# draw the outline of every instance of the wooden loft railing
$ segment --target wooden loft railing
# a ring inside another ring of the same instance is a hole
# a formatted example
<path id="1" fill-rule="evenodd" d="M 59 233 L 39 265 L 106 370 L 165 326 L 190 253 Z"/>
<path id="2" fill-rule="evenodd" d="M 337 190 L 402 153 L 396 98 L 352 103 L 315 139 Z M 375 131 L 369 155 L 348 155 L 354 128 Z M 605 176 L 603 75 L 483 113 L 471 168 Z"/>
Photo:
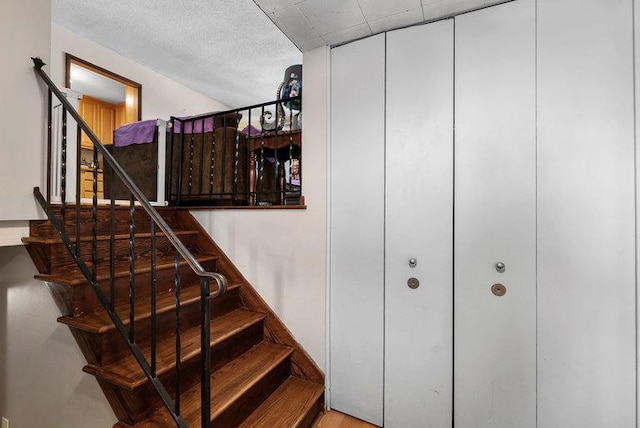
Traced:
<path id="1" fill-rule="evenodd" d="M 270 206 L 303 205 L 301 152 L 302 148 L 301 113 L 292 109 L 285 110 L 281 105 L 301 106 L 301 99 L 297 97 L 287 101 L 279 100 L 222 112 L 211 113 L 185 118 L 172 117 L 167 127 L 167 157 L 168 161 L 167 196 L 168 203 L 180 206 Z"/>

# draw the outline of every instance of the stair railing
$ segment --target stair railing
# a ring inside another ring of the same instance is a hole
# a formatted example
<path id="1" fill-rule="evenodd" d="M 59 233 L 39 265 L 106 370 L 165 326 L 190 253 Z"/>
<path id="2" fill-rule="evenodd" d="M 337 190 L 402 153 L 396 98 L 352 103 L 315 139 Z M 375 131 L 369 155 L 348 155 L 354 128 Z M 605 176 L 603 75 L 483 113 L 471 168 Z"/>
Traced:
<path id="1" fill-rule="evenodd" d="M 302 138 L 300 109 L 302 98 L 298 95 L 285 102 L 277 100 L 225 111 L 208 113 L 187 117 L 171 117 L 167 130 L 168 173 L 167 178 L 167 199 L 171 205 L 191 207 L 198 206 L 265 206 L 304 205 L 301 189 L 301 154 Z M 282 104 L 293 103 L 298 109 L 295 115 L 293 107 L 286 111 Z"/>
<path id="2" fill-rule="evenodd" d="M 180 316 L 180 257 L 186 262 L 200 279 L 201 339 L 201 427 L 210 426 L 211 395 L 210 384 L 210 300 L 224 293 L 227 288 L 227 279 L 219 273 L 206 271 L 136 185 L 42 68 L 46 64 L 39 58 L 32 58 L 35 72 L 48 87 L 48 106 L 47 189 L 45 198 L 38 187 L 34 188 L 34 195 L 42 207 L 107 313 L 178 426 L 187 428 L 187 423 L 181 413 L 180 404 L 180 371 L 181 367 Z M 87 264 L 80 252 L 80 206 L 81 132 L 85 133 L 93 145 L 93 165 L 97 166 L 99 152 L 105 165 L 109 165 L 114 174 L 123 181 L 130 193 L 129 204 L 130 219 L 129 224 L 129 324 L 127 328 L 115 309 L 116 296 L 114 279 L 115 203 L 113 191 L 111 195 L 109 255 L 110 264 L 109 275 L 109 298 L 100 286 L 97 277 L 98 182 L 97 167 L 93 167 L 91 262 Z M 157 336 L 156 315 L 156 227 L 160 230 L 175 249 L 175 308 L 176 365 L 175 400 L 158 377 L 156 370 L 156 340 Z M 137 257 L 135 252 L 136 228 L 135 218 L 136 206 L 142 207 L 150 218 L 151 236 L 150 262 L 151 266 L 151 354 L 148 361 L 136 342 L 135 329 L 135 264 Z M 75 241 L 71 238 L 65 229 L 67 218 L 67 169 L 68 165 L 67 122 L 67 113 L 75 119 L 77 126 L 76 156 Z M 60 162 L 57 166 L 60 170 L 60 219 L 56 215 L 51 205 L 52 157 L 52 94 L 61 103 L 62 111 Z M 215 292 L 210 291 L 210 280 L 215 281 L 217 288 Z"/>

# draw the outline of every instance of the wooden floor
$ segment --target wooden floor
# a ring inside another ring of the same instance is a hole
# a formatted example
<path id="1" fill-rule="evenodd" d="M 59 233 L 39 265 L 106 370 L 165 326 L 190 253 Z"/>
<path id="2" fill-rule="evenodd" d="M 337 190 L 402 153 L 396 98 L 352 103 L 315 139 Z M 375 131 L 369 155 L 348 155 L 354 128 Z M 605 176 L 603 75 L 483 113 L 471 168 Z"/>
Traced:
<path id="1" fill-rule="evenodd" d="M 313 428 L 376 428 L 376 426 L 355 418 L 349 416 L 332 410 L 323 414 L 318 422 L 314 426 Z"/>

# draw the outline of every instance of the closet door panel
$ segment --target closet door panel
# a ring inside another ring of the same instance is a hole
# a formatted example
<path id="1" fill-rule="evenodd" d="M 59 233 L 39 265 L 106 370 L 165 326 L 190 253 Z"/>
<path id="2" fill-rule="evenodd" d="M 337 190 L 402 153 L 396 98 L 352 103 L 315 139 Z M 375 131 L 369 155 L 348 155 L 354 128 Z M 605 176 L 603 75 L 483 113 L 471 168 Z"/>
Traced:
<path id="1" fill-rule="evenodd" d="M 455 165 L 454 254 L 454 427 L 534 428 L 536 424 L 536 194 L 535 37 L 535 1 L 520 0 L 457 17 L 455 28 Z M 507 294 L 500 296 L 492 292 L 493 284 L 503 284 Z M 501 274 L 496 268 L 497 261 L 504 263 L 506 270 Z"/>
<path id="2" fill-rule="evenodd" d="M 385 428 L 451 427 L 452 409 L 452 328 L 453 314 L 452 297 L 453 215 L 453 19 L 387 33 L 386 215 L 385 314 Z M 412 277 L 418 278 L 420 285 L 415 289 L 408 288 L 407 280 Z M 409 265 L 411 257 L 418 262 L 414 268 Z"/>
<path id="3" fill-rule="evenodd" d="M 331 55 L 330 234 L 330 387 L 331 407 L 375 424 L 382 425 L 383 400 L 384 304 L 384 187 L 385 35 L 379 35 L 333 49 Z"/>
<path id="4" fill-rule="evenodd" d="M 635 297 L 634 166 L 632 0 L 538 0 L 538 301 L 538 392 L 539 426 L 544 427 L 635 427 L 636 368 Z"/>

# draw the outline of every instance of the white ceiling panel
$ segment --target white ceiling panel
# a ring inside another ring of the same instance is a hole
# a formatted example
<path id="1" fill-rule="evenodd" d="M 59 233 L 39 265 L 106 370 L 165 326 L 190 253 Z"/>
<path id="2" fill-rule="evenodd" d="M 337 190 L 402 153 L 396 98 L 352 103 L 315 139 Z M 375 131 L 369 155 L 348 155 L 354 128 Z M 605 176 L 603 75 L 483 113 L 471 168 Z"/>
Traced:
<path id="1" fill-rule="evenodd" d="M 321 36 L 350 28 L 366 22 L 361 10 L 356 0 L 304 0 L 296 5 L 299 9 L 307 18 L 314 29 Z"/>
<path id="2" fill-rule="evenodd" d="M 368 22 L 373 34 L 387 31 L 396 28 L 400 28 L 420 23 L 424 21 L 423 16 L 423 10 L 421 6 L 395 15 L 387 16 L 377 20 Z"/>
<path id="3" fill-rule="evenodd" d="M 354 40 L 366 37 L 372 35 L 371 29 L 367 23 L 362 24 L 335 32 L 323 35 L 322 37 L 328 45 L 336 45 L 341 43 L 345 40 Z"/>
<path id="4" fill-rule="evenodd" d="M 379 20 L 388 17 L 400 14 L 414 9 L 421 8 L 421 0 L 395 0 L 391 1 L 369 0 L 357 0 L 360 6 L 365 18 L 369 22 Z"/>
<path id="5" fill-rule="evenodd" d="M 511 0 L 253 0 L 260 7 L 302 52 L 318 47 L 318 35 L 329 45 L 342 44 L 365 36 L 455 15 L 460 13 Z M 306 29 L 299 25 L 293 25 L 290 21 L 291 14 L 277 13 L 287 8 L 296 7 L 307 19 L 309 25 Z M 365 30 L 365 24 L 369 27 L 370 33 Z"/>
<path id="6" fill-rule="evenodd" d="M 502 3 L 509 0 L 441 0 L 436 2 L 431 2 L 423 1 L 423 11 L 425 20 L 434 20 L 445 16 L 449 16 L 495 4 Z"/>
<path id="7" fill-rule="evenodd" d="M 311 39 L 317 39 L 319 36 L 311 25 L 308 20 L 297 7 L 291 6 L 286 8 L 277 10 L 272 14 L 274 21 L 280 23 L 280 30 L 291 39 L 305 41 Z"/>
<path id="8" fill-rule="evenodd" d="M 288 8 L 294 6 L 297 2 L 294 0 L 264 0 L 255 3 L 267 14 L 272 14 L 280 10 Z"/>
<path id="9" fill-rule="evenodd" d="M 306 52 L 319 47 L 327 45 L 327 44 L 324 39 L 320 38 L 321 37 L 317 37 L 312 39 L 294 43 L 302 52 Z"/>

